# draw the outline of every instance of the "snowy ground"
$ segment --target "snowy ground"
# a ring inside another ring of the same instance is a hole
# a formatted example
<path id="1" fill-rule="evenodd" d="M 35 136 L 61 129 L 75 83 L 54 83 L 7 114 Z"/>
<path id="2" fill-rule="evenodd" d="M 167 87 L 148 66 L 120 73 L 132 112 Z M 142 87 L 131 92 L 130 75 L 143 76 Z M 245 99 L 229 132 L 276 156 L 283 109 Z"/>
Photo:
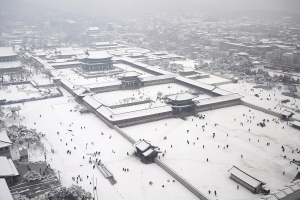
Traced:
<path id="1" fill-rule="evenodd" d="M 142 75 L 138 77 L 142 77 L 140 78 L 145 77 L 153 76 L 155 75 L 146 72 L 137 68 L 131 66 L 127 64 L 121 63 L 117 63 L 119 64 L 114 64 L 114 66 L 124 70 L 127 71 L 133 71 L 137 72 L 141 74 Z"/>
<path id="2" fill-rule="evenodd" d="M 180 119 L 168 119 L 155 122 L 129 127 L 122 129 L 136 140 L 140 139 L 145 139 L 149 140 L 160 147 L 164 152 L 166 149 L 166 156 L 159 158 L 201 191 L 209 197 L 213 199 L 217 198 L 213 194 L 209 195 L 208 191 L 217 191 L 218 197 L 224 199 L 259 199 L 262 195 L 254 195 L 250 191 L 243 187 L 237 190 L 237 183 L 229 178 L 231 174 L 227 171 L 234 165 L 245 171 L 256 178 L 267 183 L 267 186 L 273 191 L 277 190 L 292 181 L 297 172 L 296 165 L 289 163 L 290 159 L 300 159 L 300 154 L 291 151 L 299 147 L 300 136 L 299 131 L 289 126 L 284 121 L 277 124 L 272 120 L 274 117 L 255 110 L 249 112 L 249 108 L 244 106 L 236 106 L 200 113 L 206 116 L 204 120 L 193 117 L 188 117 L 187 121 Z M 256 124 L 264 119 L 270 119 L 266 127 L 262 128 Z M 285 152 L 280 151 L 282 144 L 285 148 Z M 215 138 L 212 137 L 213 133 L 217 134 Z M 206 130 L 201 129 L 204 124 Z M 270 141 L 270 146 L 265 145 Z M 242 121 L 243 126 L 239 125 Z M 215 122 L 219 125 L 214 126 Z M 282 158 L 286 155 L 287 159 Z M 167 139 L 163 139 L 166 135 Z M 225 145 L 229 145 L 227 149 Z"/>
<path id="3" fill-rule="evenodd" d="M 300 100 L 285 96 L 280 93 L 284 92 L 288 92 L 285 85 L 284 87 L 282 84 L 278 84 L 278 86 L 281 86 L 281 90 L 277 89 L 277 87 L 274 87 L 273 90 L 266 90 L 259 88 L 256 89 L 252 87 L 256 85 L 257 84 L 252 83 L 240 82 L 236 84 L 228 84 L 220 86 L 221 89 L 225 89 L 225 90 L 240 94 L 244 96 L 243 100 L 250 103 L 272 110 L 279 113 L 283 111 L 284 109 L 295 110 L 299 109 L 300 104 L 299 103 Z M 279 101 L 287 99 L 291 100 L 290 101 L 289 103 L 283 104 Z M 300 114 L 296 113 L 295 113 L 294 117 L 300 119 Z M 254 97 L 255 93 L 259 95 L 259 97 Z M 253 89 L 253 91 L 250 90 Z"/>
<path id="4" fill-rule="evenodd" d="M 216 76 L 210 74 L 210 77 L 209 78 L 197 79 L 198 82 L 201 82 L 207 84 L 213 84 L 225 82 L 230 80 Z M 204 71 L 203 73 L 205 73 Z"/>
<path id="5" fill-rule="evenodd" d="M 64 96 L 62 97 L 40 101 L 21 104 L 20 118 L 26 117 L 22 121 L 17 118 L 16 120 L 10 119 L 4 119 L 8 125 L 21 123 L 29 128 L 36 128 L 38 132 L 42 132 L 47 135 L 41 139 L 48 151 L 47 160 L 56 173 L 60 171 L 60 178 L 63 186 L 68 186 L 72 184 L 78 184 L 71 178 L 80 175 L 84 180 L 77 183 L 93 194 L 93 184 L 92 177 L 94 177 L 94 185 L 97 180 L 97 192 L 99 199 L 198 199 L 194 195 L 178 182 L 172 183 L 173 178 L 155 164 L 145 165 L 132 155 L 134 149 L 131 144 L 115 131 L 106 125 L 93 114 L 89 114 L 81 115 L 76 112 L 69 112 L 78 105 L 70 94 L 63 90 Z M 96 151 L 102 152 L 97 158 L 102 160 L 102 162 L 114 175 L 117 182 L 114 186 L 109 183 L 97 169 L 93 169 L 92 165 L 88 163 L 89 158 L 97 159 L 91 155 Z M 44 155 L 40 152 L 36 152 L 30 156 L 30 161 L 35 161 L 44 160 Z M 124 172 L 121 168 L 128 168 L 130 172 Z M 51 148 L 55 149 L 55 154 L 50 153 Z M 67 154 L 67 150 L 71 150 L 71 155 Z M 152 186 L 149 185 L 149 181 L 153 182 Z M 102 131 L 105 135 L 100 135 Z M 111 153 L 113 149 L 116 153 Z M 110 135 L 113 138 L 109 139 Z M 126 155 L 129 151 L 129 156 Z M 163 189 L 162 185 L 166 186 Z"/>
<path id="6" fill-rule="evenodd" d="M 52 84 L 52 80 L 50 79 L 49 81 L 49 77 L 46 76 L 46 74 L 42 74 L 42 73 L 34 75 L 34 77 L 30 79 L 33 80 L 39 85 L 47 85 Z"/>
<path id="7" fill-rule="evenodd" d="M 0 86 L 0 99 L 5 99 L 8 101 L 12 100 L 27 99 L 34 97 L 40 97 L 42 96 L 37 89 L 36 89 L 30 84 L 24 84 L 20 85 L 14 85 Z M 29 91 L 31 92 L 26 92 L 26 90 Z"/>

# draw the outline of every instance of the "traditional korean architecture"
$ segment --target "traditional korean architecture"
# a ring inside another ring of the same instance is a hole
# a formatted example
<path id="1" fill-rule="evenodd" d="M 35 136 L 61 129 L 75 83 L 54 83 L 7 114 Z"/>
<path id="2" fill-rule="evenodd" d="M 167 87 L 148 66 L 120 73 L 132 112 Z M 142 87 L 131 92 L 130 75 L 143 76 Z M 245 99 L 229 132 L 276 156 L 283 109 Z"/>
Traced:
<path id="1" fill-rule="evenodd" d="M 133 71 L 129 71 L 125 73 L 124 72 L 123 76 L 122 76 L 118 79 L 121 80 L 122 83 L 121 88 L 124 89 L 129 89 L 140 88 L 141 86 L 141 81 L 138 76 L 142 75 L 141 74 L 137 72 Z"/>
<path id="2" fill-rule="evenodd" d="M 111 70 L 115 68 L 111 59 L 113 56 L 109 54 L 105 51 L 88 51 L 86 57 L 85 55 L 82 59 L 83 64 L 82 65 L 82 69 L 85 71 L 98 71 Z"/>
<path id="3" fill-rule="evenodd" d="M 18 55 L 14 53 L 12 47 L 0 47 L 0 62 L 5 62 L 12 61 L 16 60 L 17 56 Z"/>
<path id="4" fill-rule="evenodd" d="M 264 183 L 253 177 L 245 172 L 234 166 L 229 170 L 228 170 L 231 174 L 230 178 L 237 182 L 238 183 L 242 185 L 248 189 L 253 193 L 257 194 L 258 193 L 262 190 Z"/>
<path id="5" fill-rule="evenodd" d="M 288 122 L 289 118 L 291 118 L 294 114 L 294 113 L 290 111 L 286 110 L 285 110 L 281 112 L 281 117 L 283 120 L 287 120 Z"/>
<path id="6" fill-rule="evenodd" d="M 14 182 L 17 176 L 19 176 L 19 173 L 14 164 L 12 160 L 13 159 L 8 158 L 4 156 L 0 156 L 0 178 L 5 178 L 6 181 L 8 186 L 11 186 Z"/>
<path id="7" fill-rule="evenodd" d="M 17 54 L 14 53 L 12 47 L 0 47 L 0 74 L 2 74 L 2 75 L 9 72 L 16 72 L 21 70 L 22 68 L 21 63 L 18 59 L 17 61 Z"/>
<path id="8" fill-rule="evenodd" d="M 0 178 L 0 199 L 3 200 L 1 199 L 6 200 L 13 200 L 12 194 L 11 193 L 6 182 L 4 178 Z"/>
<path id="9" fill-rule="evenodd" d="M 154 163 L 154 159 L 157 157 L 158 153 L 162 153 L 161 152 L 157 146 L 151 145 L 151 143 L 150 142 L 143 139 L 144 140 L 140 140 L 133 144 L 133 148 L 134 146 L 136 149 L 136 153 L 137 157 L 139 157 L 143 163 L 147 164 Z"/>
<path id="10" fill-rule="evenodd" d="M 168 101 L 169 99 L 168 105 L 169 103 L 172 107 L 174 116 L 175 115 L 181 115 L 186 113 L 189 114 L 193 113 L 195 110 L 196 104 L 192 100 L 197 97 L 197 96 L 187 93 L 182 93 L 178 94 L 172 95 L 167 96 Z"/>

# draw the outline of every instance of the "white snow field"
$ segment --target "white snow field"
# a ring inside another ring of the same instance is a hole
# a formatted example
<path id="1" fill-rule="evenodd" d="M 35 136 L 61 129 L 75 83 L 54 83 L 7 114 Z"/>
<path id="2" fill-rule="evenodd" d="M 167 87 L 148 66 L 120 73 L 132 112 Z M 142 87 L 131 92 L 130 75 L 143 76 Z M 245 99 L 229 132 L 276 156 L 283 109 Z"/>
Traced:
<path id="1" fill-rule="evenodd" d="M 288 92 L 287 87 L 281 84 L 277 84 L 276 86 L 281 86 L 281 91 L 276 88 L 272 90 L 266 90 L 259 88 L 253 88 L 256 84 L 252 83 L 240 82 L 236 84 L 233 83 L 220 86 L 220 88 L 234 93 L 238 93 L 244 96 L 243 101 L 254 104 L 261 107 L 280 113 L 284 110 L 286 109 L 292 111 L 299 109 L 300 105 L 300 100 L 299 99 L 295 99 L 291 97 L 285 96 L 280 93 L 284 92 Z M 286 99 L 290 100 L 290 102 L 284 104 L 280 102 L 282 101 L 280 100 L 285 100 Z M 300 119 L 300 114 L 295 112 L 294 113 L 294 117 Z M 254 97 L 255 93 L 259 95 L 259 97 Z M 253 91 L 250 90 L 253 89 Z"/>
<path id="2" fill-rule="evenodd" d="M 72 177 L 82 176 L 83 180 L 78 182 L 79 185 L 100 199 L 150 199 L 196 199 L 198 198 L 178 182 L 173 183 L 173 178 L 157 165 L 153 164 L 146 165 L 133 155 L 134 149 L 131 144 L 114 130 L 110 128 L 93 114 L 85 114 L 81 115 L 77 112 L 74 112 L 74 108 L 78 105 L 70 94 L 62 89 L 64 96 L 56 98 L 19 104 L 22 109 L 19 116 L 16 120 L 10 119 L 5 119 L 6 124 L 25 125 L 29 128 L 34 128 L 47 135 L 41 139 L 47 150 L 47 162 L 54 170 L 58 177 L 58 171 L 60 171 L 60 178 L 63 186 L 69 186 L 72 184 L 77 184 L 76 181 L 72 181 Z M 112 172 L 117 183 L 112 186 L 97 169 L 93 169 L 93 165 L 88 163 L 90 156 L 92 160 L 101 159 L 102 163 Z M 29 156 L 30 161 L 44 161 L 45 159 L 42 152 L 34 152 L 30 150 L 31 154 Z M 93 191 L 93 184 L 92 177 L 94 177 L 94 185 L 97 180 L 97 189 Z M 94 158 L 92 154 L 97 151 L 102 153 Z M 122 168 L 128 168 L 130 172 L 124 172 Z M 55 154 L 51 154 L 51 147 L 55 150 Z M 67 154 L 67 150 L 71 150 L 71 155 Z M 148 185 L 151 180 L 154 185 Z M 100 135 L 102 131 L 104 135 Z M 115 153 L 111 153 L 113 149 Z"/>
<path id="3" fill-rule="evenodd" d="M 238 167 L 254 177 L 266 183 L 273 192 L 291 182 L 297 173 L 296 165 L 290 164 L 290 160 L 294 158 L 300 160 L 300 154 L 291 152 L 299 147 L 300 135 L 298 130 L 291 127 L 285 122 L 276 123 L 272 121 L 275 117 L 256 110 L 250 109 L 244 106 L 236 106 L 204 112 L 199 114 L 205 115 L 205 119 L 201 119 L 194 117 L 189 117 L 185 120 L 181 119 L 168 119 L 155 122 L 128 127 L 122 129 L 128 134 L 136 140 L 140 139 L 146 139 L 159 146 L 163 152 L 166 151 L 165 157 L 159 157 L 164 162 L 211 199 L 259 199 L 262 195 L 253 193 L 241 185 L 237 191 L 237 183 L 231 179 L 228 170 L 234 165 Z M 266 123 L 266 127 L 257 126 L 257 122 L 262 122 L 263 118 L 270 121 Z M 285 152 L 282 152 L 281 146 L 285 146 Z M 216 189 L 217 197 L 213 194 Z M 201 129 L 204 124 L 205 130 Z M 208 190 L 212 192 L 209 196 Z M 216 136 L 213 139 L 213 132 Z M 163 140 L 166 135 L 167 139 Z M 243 122 L 243 126 L 239 123 Z"/>
<path id="4" fill-rule="evenodd" d="M 36 88 L 35 88 L 30 84 L 23 84 L 21 85 L 14 85 L 0 86 L 0 99 L 6 99 L 7 101 L 14 100 L 25 99 L 29 99 L 33 97 L 40 97 L 42 96 Z"/>

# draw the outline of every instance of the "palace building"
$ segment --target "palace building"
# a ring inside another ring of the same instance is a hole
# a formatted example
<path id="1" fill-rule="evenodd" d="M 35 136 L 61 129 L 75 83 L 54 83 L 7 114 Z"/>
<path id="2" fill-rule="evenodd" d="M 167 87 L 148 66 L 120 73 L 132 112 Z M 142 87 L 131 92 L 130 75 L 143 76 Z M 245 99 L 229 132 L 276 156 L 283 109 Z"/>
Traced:
<path id="1" fill-rule="evenodd" d="M 118 79 L 121 80 L 122 83 L 121 88 L 123 89 L 127 89 L 140 88 L 141 86 L 141 81 L 138 76 L 142 75 L 141 74 L 137 72 L 133 71 L 129 71 L 125 73 L 124 72 L 123 76 L 122 76 Z"/>
<path id="2" fill-rule="evenodd" d="M 88 51 L 86 56 L 82 59 L 83 64 L 82 65 L 82 69 L 85 71 L 98 71 L 111 70 L 115 68 L 111 59 L 113 56 L 109 54 L 105 51 Z"/>
<path id="3" fill-rule="evenodd" d="M 168 101 L 169 99 L 168 105 L 169 103 L 172 107 L 174 116 L 175 115 L 180 115 L 186 113 L 191 113 L 195 111 L 196 104 L 191 100 L 193 99 L 197 97 L 197 96 L 187 93 L 182 93 L 178 94 L 172 95 L 167 96 Z"/>

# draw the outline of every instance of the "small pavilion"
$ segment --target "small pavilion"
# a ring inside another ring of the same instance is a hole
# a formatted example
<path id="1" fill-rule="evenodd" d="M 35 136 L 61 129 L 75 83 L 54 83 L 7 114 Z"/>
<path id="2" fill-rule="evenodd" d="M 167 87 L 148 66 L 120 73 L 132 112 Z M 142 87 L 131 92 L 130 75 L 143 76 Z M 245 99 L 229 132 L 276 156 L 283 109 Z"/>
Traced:
<path id="1" fill-rule="evenodd" d="M 193 95 L 189 93 L 178 93 L 180 94 L 176 94 L 167 96 L 168 101 L 169 99 L 168 104 L 170 104 L 172 107 L 174 116 L 175 115 L 180 115 L 186 113 L 191 113 L 195 111 L 195 108 L 196 104 L 192 100 L 198 96 Z"/>
<path id="2" fill-rule="evenodd" d="M 154 159 L 157 157 L 158 153 L 161 153 L 157 146 L 151 145 L 151 143 L 150 142 L 143 139 L 142 141 L 141 139 L 132 145 L 136 148 L 136 153 L 137 157 L 139 157 L 143 163 L 147 164 L 154 163 Z"/>
<path id="3" fill-rule="evenodd" d="M 111 60 L 113 56 L 109 54 L 105 51 L 88 51 L 86 56 L 85 56 L 81 59 L 83 63 L 82 68 L 85 71 L 98 71 L 111 70 L 115 68 L 113 64 L 113 61 Z"/>
<path id="4" fill-rule="evenodd" d="M 129 89 L 140 88 L 141 86 L 141 81 L 139 77 L 137 77 L 141 75 L 141 74 L 137 72 L 133 71 L 129 71 L 125 73 L 118 79 L 122 82 L 121 88 L 124 89 Z"/>

